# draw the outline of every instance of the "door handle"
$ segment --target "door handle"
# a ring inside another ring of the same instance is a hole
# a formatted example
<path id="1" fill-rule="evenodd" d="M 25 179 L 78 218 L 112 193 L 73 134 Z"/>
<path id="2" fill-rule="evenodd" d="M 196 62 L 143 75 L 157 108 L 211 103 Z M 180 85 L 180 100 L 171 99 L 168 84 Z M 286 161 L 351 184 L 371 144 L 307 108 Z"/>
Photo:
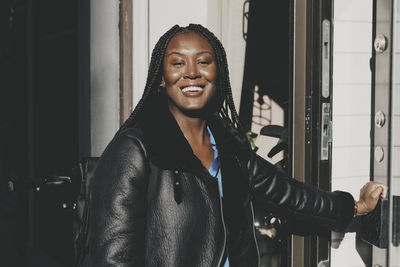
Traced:
<path id="1" fill-rule="evenodd" d="M 392 201 L 392 205 L 393 209 L 392 214 L 392 242 L 393 246 L 398 247 L 400 244 L 400 196 L 393 196 Z"/>
<path id="2" fill-rule="evenodd" d="M 375 209 L 367 215 L 361 216 L 360 237 L 365 241 L 380 248 L 388 248 L 388 237 L 389 213 L 389 204 L 387 199 L 379 199 L 378 203 Z"/>
<path id="3" fill-rule="evenodd" d="M 330 94 L 330 40 L 330 21 L 326 19 L 324 21 L 323 19 L 322 32 L 322 95 L 324 98 L 328 98 Z"/>

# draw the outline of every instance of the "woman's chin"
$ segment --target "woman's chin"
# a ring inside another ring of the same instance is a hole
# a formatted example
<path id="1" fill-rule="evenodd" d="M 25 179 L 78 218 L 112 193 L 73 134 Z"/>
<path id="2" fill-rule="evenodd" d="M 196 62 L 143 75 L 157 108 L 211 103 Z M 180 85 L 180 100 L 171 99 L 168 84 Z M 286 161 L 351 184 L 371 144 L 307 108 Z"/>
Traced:
<path id="1" fill-rule="evenodd" d="M 185 116 L 193 118 L 204 118 L 207 111 L 205 107 L 200 107 L 202 108 L 193 108 L 181 109 L 181 111 Z"/>
<path id="2" fill-rule="evenodd" d="M 215 109 L 215 104 L 211 101 L 207 103 L 186 103 L 179 105 L 178 105 L 170 100 L 169 101 L 169 106 L 170 110 L 173 114 L 176 113 L 180 113 L 187 117 L 194 118 L 206 118 L 211 114 L 209 113 L 214 113 Z"/>

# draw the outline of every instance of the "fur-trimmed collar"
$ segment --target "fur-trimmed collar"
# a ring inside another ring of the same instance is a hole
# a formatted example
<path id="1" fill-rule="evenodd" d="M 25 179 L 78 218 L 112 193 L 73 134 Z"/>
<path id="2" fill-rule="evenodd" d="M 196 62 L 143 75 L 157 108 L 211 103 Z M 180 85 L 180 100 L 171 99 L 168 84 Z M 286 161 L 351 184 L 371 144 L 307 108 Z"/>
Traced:
<path id="1" fill-rule="evenodd" d="M 144 114 L 138 122 L 136 126 L 142 129 L 144 136 L 144 141 L 148 150 L 150 159 L 162 168 L 184 170 L 200 170 L 203 166 L 198 158 L 194 154 L 187 140 L 184 136 L 177 122 L 170 112 L 166 100 L 163 99 L 155 101 L 153 100 L 150 106 L 151 110 L 148 108 L 144 110 Z M 231 127 L 218 116 L 220 115 L 214 114 L 207 120 L 207 124 L 210 128 L 216 140 L 219 155 L 226 153 L 232 154 L 248 149 L 248 144 L 246 139 L 239 134 L 237 130 Z"/>

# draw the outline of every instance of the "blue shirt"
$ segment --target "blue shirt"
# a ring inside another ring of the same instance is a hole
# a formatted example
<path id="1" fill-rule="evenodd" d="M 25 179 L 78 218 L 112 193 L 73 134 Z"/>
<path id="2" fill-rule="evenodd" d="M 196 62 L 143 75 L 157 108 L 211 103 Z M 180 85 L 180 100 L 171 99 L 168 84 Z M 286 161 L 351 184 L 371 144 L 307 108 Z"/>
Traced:
<path id="1" fill-rule="evenodd" d="M 221 169 L 219 164 L 218 155 L 218 150 L 216 144 L 215 139 L 212 134 L 208 126 L 207 125 L 207 130 L 209 134 L 211 147 L 214 151 L 214 159 L 211 164 L 208 171 L 209 171 L 210 175 L 217 178 L 219 186 L 221 197 L 223 196 L 222 186 Z M 227 258 L 224 265 L 224 267 L 229 267 L 229 262 Z"/>

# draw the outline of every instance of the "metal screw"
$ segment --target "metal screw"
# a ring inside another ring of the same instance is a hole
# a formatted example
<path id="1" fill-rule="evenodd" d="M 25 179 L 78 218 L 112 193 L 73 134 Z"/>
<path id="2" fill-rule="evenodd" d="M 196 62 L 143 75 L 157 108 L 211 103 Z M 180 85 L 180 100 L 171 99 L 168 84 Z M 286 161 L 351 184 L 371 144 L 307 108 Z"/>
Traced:
<path id="1" fill-rule="evenodd" d="M 375 149 L 374 155 L 375 159 L 378 163 L 383 161 L 384 157 L 384 150 L 381 146 L 377 146 Z"/>
<path id="2" fill-rule="evenodd" d="M 63 203 L 62 206 L 63 209 L 66 209 L 68 207 L 66 203 Z"/>
<path id="3" fill-rule="evenodd" d="M 380 128 L 382 128 L 384 126 L 386 119 L 385 120 L 385 115 L 382 111 L 378 111 L 377 113 L 376 111 L 375 118 L 375 125 Z"/>

